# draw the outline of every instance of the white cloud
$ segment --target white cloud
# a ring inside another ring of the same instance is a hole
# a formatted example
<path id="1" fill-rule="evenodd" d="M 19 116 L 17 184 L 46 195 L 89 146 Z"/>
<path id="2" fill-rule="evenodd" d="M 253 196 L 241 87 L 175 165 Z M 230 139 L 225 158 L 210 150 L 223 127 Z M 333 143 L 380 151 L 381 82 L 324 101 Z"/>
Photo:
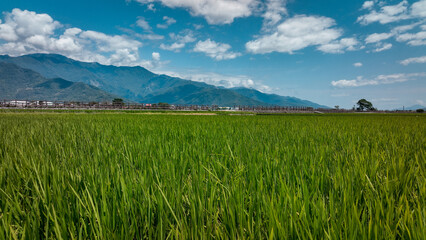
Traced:
<path id="1" fill-rule="evenodd" d="M 356 62 L 358 63 L 354 63 L 353 66 L 357 67 L 361 67 L 364 65 L 360 62 Z"/>
<path id="2" fill-rule="evenodd" d="M 151 26 L 149 24 L 144 18 L 140 17 L 139 18 L 136 22 L 137 26 L 141 27 L 143 29 L 148 32 L 151 32 L 152 30 Z"/>
<path id="3" fill-rule="evenodd" d="M 194 36 L 193 32 L 190 30 L 183 30 L 178 34 L 170 33 L 169 35 L 171 39 L 184 43 L 188 43 L 193 42 L 197 39 Z"/>
<path id="4" fill-rule="evenodd" d="M 147 5 L 147 9 L 154 12 L 156 11 L 155 6 L 153 3 L 151 3 Z"/>
<path id="5" fill-rule="evenodd" d="M 366 44 L 367 43 L 374 43 L 379 42 L 390 38 L 394 35 L 391 33 L 374 33 L 370 35 L 365 39 Z"/>
<path id="6" fill-rule="evenodd" d="M 407 25 L 403 25 L 395 27 L 388 33 L 374 33 L 368 36 L 365 40 L 366 44 L 373 43 L 377 43 L 381 45 L 372 51 L 378 52 L 389 49 L 392 47 L 390 43 L 386 44 L 382 43 L 381 41 L 394 37 L 397 41 L 406 43 L 411 46 L 421 46 L 426 45 L 426 33 L 424 25 L 426 14 L 426 0 L 421 0 L 413 3 L 410 7 L 407 0 L 403 0 L 399 4 L 393 5 L 385 5 L 384 1 L 380 2 L 376 5 L 381 6 L 379 11 L 374 10 L 374 5 L 368 9 L 371 11 L 367 14 L 359 17 L 357 21 L 365 25 L 375 22 L 383 24 L 409 19 L 414 19 L 418 21 Z M 413 29 L 420 25 L 420 31 L 416 32 L 406 33 Z"/>
<path id="7" fill-rule="evenodd" d="M 196 30 L 198 30 L 204 27 L 202 24 L 192 24 Z"/>
<path id="8" fill-rule="evenodd" d="M 155 70 L 161 69 L 163 65 L 168 63 L 168 61 L 161 61 L 161 57 L 160 53 L 156 52 L 152 52 L 151 56 L 151 60 L 141 60 L 138 65 L 144 67 L 148 69 L 157 69 Z"/>
<path id="9" fill-rule="evenodd" d="M 371 9 L 374 5 L 374 1 L 365 1 L 363 5 L 362 4 L 362 9 Z"/>
<path id="10" fill-rule="evenodd" d="M 262 92 L 269 93 L 276 89 L 272 88 L 268 86 L 258 82 L 247 76 L 241 75 L 234 76 L 230 75 L 226 75 L 210 72 L 192 72 L 185 73 L 167 72 L 162 72 L 163 74 L 199 82 L 203 82 L 212 85 L 225 87 L 226 88 L 243 87 L 256 89 Z"/>
<path id="11" fill-rule="evenodd" d="M 346 51 L 353 51 L 357 49 L 356 46 L 360 43 L 354 38 L 344 38 L 342 39 L 333 41 L 327 44 L 322 45 L 316 48 L 319 50 L 326 53 L 332 53 L 336 54 L 339 53 L 343 53 Z"/>
<path id="12" fill-rule="evenodd" d="M 177 22 L 176 21 L 176 20 L 170 17 L 166 16 L 164 16 L 163 19 L 165 22 L 164 24 L 157 24 L 157 28 L 166 29 L 171 25 Z"/>
<path id="13" fill-rule="evenodd" d="M 64 29 L 60 23 L 54 20 L 48 15 L 25 10 L 14 9 L 9 13 L 4 13 L 5 20 L 0 22 L 0 54 L 7 54 L 13 56 L 17 56 L 34 53 L 54 53 L 63 55 L 71 58 L 77 60 L 89 62 L 98 62 L 102 64 L 115 65 L 120 66 L 124 65 L 129 66 L 146 66 L 147 60 L 141 60 L 139 56 L 139 49 L 143 44 L 124 35 L 110 35 L 99 32 L 87 30 L 87 31 L 77 28 L 68 28 Z"/>
<path id="14" fill-rule="evenodd" d="M 366 9 L 370 10 L 370 12 L 357 18 L 357 22 L 366 25 L 376 22 L 383 24 L 409 19 L 418 18 L 426 18 L 426 0 L 421 0 L 414 3 L 409 8 L 409 4 L 407 0 L 402 0 L 399 4 L 393 5 L 388 5 L 382 6 L 386 3 L 383 1 L 379 2 L 378 6 L 380 7 L 377 12 L 374 8 L 374 4 L 375 5 L 373 1 L 366 1 L 361 9 Z"/>
<path id="15" fill-rule="evenodd" d="M 426 56 L 421 56 L 423 57 L 419 57 L 409 58 L 404 60 L 400 62 L 403 65 L 408 65 L 412 63 L 426 63 Z"/>
<path id="16" fill-rule="evenodd" d="M 153 33 L 145 34 L 140 34 L 136 33 L 135 36 L 143 40 L 160 40 L 164 39 L 164 36 Z"/>
<path id="17" fill-rule="evenodd" d="M 89 31 L 84 31 L 80 33 L 80 37 L 84 39 L 88 39 L 93 41 L 97 43 L 97 47 L 100 51 L 105 52 L 110 52 L 115 50 L 116 49 L 128 49 L 137 50 L 137 48 L 143 46 L 140 42 L 133 40 L 127 38 L 123 36 L 115 35 L 111 36 L 100 32 L 93 31 L 87 30 Z"/>
<path id="18" fill-rule="evenodd" d="M 374 52 L 380 52 L 391 49 L 393 45 L 390 43 L 379 43 L 376 46 L 378 47 L 372 51 Z"/>
<path id="19" fill-rule="evenodd" d="M 173 43 L 169 45 L 164 44 L 160 44 L 160 48 L 164 50 L 175 51 L 175 52 L 179 52 L 180 50 L 181 49 L 185 47 L 185 44 L 183 43 L 175 43 L 177 42 Z"/>
<path id="20" fill-rule="evenodd" d="M 153 52 L 152 55 L 152 59 L 155 61 L 160 61 L 160 54 L 157 52 Z"/>
<path id="21" fill-rule="evenodd" d="M 228 44 L 222 43 L 218 43 L 209 39 L 208 39 L 204 41 L 198 41 L 196 45 L 193 50 L 195 51 L 193 52 L 200 52 L 204 53 L 208 56 L 216 60 L 222 60 L 233 59 L 241 55 L 240 53 L 237 53 L 229 51 L 232 47 Z"/>
<path id="22" fill-rule="evenodd" d="M 373 79 L 365 79 L 361 76 L 360 76 L 353 80 L 349 80 L 343 79 L 345 80 L 332 81 L 331 84 L 332 86 L 341 88 L 352 87 L 360 87 L 365 86 L 378 85 L 398 83 L 404 82 L 412 80 L 424 79 L 425 76 L 426 78 L 426 73 L 416 73 L 408 74 L 403 73 L 399 74 L 385 75 L 380 75 Z"/>
<path id="23" fill-rule="evenodd" d="M 411 6 L 411 14 L 414 16 L 422 18 L 426 17 L 426 0 L 422 0 L 415 3 Z"/>
<path id="24" fill-rule="evenodd" d="M 160 46 L 161 49 L 166 50 L 178 52 L 183 48 L 185 47 L 187 43 L 193 42 L 197 40 L 196 39 L 192 31 L 187 29 L 182 31 L 178 34 L 171 33 L 169 34 L 170 38 L 175 42 L 169 45 L 162 43 Z"/>
<path id="25" fill-rule="evenodd" d="M 336 23 L 333 19 L 325 17 L 299 15 L 288 19 L 279 25 L 278 25 L 273 33 L 264 35 L 252 41 L 246 42 L 246 48 L 250 53 L 261 54 L 274 52 L 289 53 L 311 46 L 327 45 L 323 47 L 319 47 L 319 50 L 340 52 L 337 50 L 345 48 L 340 46 L 349 43 L 348 38 L 342 42 L 332 42 L 339 38 L 342 34 L 342 30 L 334 27 Z M 336 44 L 332 46 L 327 44 Z"/>
<path id="26" fill-rule="evenodd" d="M 403 25 L 395 27 L 388 33 L 373 33 L 366 37 L 365 43 L 369 44 L 376 43 L 376 49 L 372 51 L 376 52 L 390 49 L 392 47 L 389 43 L 387 44 L 381 42 L 383 41 L 394 37 L 397 41 L 402 42 L 407 42 L 407 44 L 413 46 L 426 45 L 426 32 L 422 31 L 415 33 L 406 33 L 406 32 L 415 28 L 421 24 L 420 28 L 422 29 L 424 20 L 423 20 L 407 25 Z"/>
<path id="27" fill-rule="evenodd" d="M 408 42 L 406 43 L 412 46 L 417 46 L 426 45 L 426 31 L 419 31 L 421 32 L 413 33 L 405 33 L 400 35 L 396 37 L 396 40 L 400 42 Z"/>
<path id="28" fill-rule="evenodd" d="M 15 31 L 14 26 L 11 25 L 6 23 L 2 25 L 0 21 L 0 39 L 2 39 L 8 41 L 17 41 L 19 38 Z"/>
<path id="29" fill-rule="evenodd" d="M 263 14 L 262 16 L 264 19 L 263 25 L 264 30 L 265 30 L 273 26 L 274 26 L 281 21 L 283 15 L 287 15 L 287 10 L 285 5 L 286 5 L 287 0 L 268 0 L 266 3 L 266 10 Z"/>
<path id="30" fill-rule="evenodd" d="M 367 25 L 376 22 L 378 22 L 382 24 L 385 24 L 402 20 L 411 18 L 408 11 L 408 0 L 404 0 L 398 4 L 394 5 L 392 5 L 382 6 L 379 11 L 374 10 L 372 5 L 369 9 L 372 10 L 367 14 L 358 17 L 357 22 L 362 23 L 360 24 Z M 371 3 L 367 4 L 368 5 Z"/>
<path id="31" fill-rule="evenodd" d="M 58 22 L 53 20 L 49 15 L 45 14 L 37 14 L 33 12 L 25 10 L 21 10 L 16 8 L 10 13 L 5 13 L 5 21 L 0 28 L 0 35 L 6 33 L 3 39 L 10 41 L 15 41 L 19 39 L 24 39 L 35 35 L 42 36 L 47 36 L 53 34 L 56 29 L 62 25 Z"/>
<path id="32" fill-rule="evenodd" d="M 420 24 L 421 24 L 421 22 L 417 22 L 417 23 L 410 24 L 408 25 L 404 25 L 398 26 L 392 29 L 392 34 L 397 34 L 405 32 L 411 30 Z"/>
<path id="33" fill-rule="evenodd" d="M 0 45 L 0 52 L 3 54 L 8 54 L 14 56 L 30 53 L 43 52 L 55 52 L 68 53 L 76 51 L 81 51 L 82 47 L 80 43 L 75 40 L 75 34 L 79 34 L 82 30 L 75 28 L 67 29 L 64 34 L 58 37 L 52 37 L 61 26 L 60 22 L 54 21 L 48 14 L 39 14 L 26 10 L 14 9 L 9 13 L 4 13 L 5 21 L 0 21 L 0 40 L 6 41 Z"/>
<path id="34" fill-rule="evenodd" d="M 134 0 L 143 4 L 150 4 L 153 2 L 160 2 L 164 5 L 171 8 L 176 8 L 178 7 L 188 9 L 191 14 L 195 16 L 202 16 L 206 19 L 209 24 L 228 24 L 233 22 L 235 18 L 246 17 L 251 16 L 257 5 L 257 0 Z"/>

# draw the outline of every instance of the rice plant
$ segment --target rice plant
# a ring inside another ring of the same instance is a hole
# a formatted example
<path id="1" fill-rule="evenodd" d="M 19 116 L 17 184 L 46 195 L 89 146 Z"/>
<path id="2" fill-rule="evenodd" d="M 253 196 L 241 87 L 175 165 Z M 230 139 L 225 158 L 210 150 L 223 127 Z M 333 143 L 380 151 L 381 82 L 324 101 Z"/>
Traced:
<path id="1" fill-rule="evenodd" d="M 99 113 L 0 113 L 0 239 L 278 239 L 426 239 L 426 119 L 424 115 L 356 115 L 202 116 L 158 115 Z"/>

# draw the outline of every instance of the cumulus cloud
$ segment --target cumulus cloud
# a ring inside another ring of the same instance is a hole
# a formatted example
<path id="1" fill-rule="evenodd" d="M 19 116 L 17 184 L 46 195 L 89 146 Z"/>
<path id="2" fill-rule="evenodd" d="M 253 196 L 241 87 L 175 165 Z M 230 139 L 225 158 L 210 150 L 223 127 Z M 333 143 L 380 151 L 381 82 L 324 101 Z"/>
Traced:
<path id="1" fill-rule="evenodd" d="M 205 18 L 209 24 L 228 24 L 233 22 L 235 18 L 246 17 L 251 16 L 257 5 L 258 5 L 257 0 L 134 0 L 143 4 L 151 4 L 154 2 L 159 2 L 165 6 L 172 8 L 184 8 L 188 10 L 194 16 L 201 16 Z"/>
<path id="2" fill-rule="evenodd" d="M 147 9 L 154 12 L 156 11 L 155 5 L 152 3 L 148 4 L 147 5 Z"/>
<path id="3" fill-rule="evenodd" d="M 192 24 L 195 29 L 198 30 L 199 30 L 204 27 L 202 24 Z"/>
<path id="4" fill-rule="evenodd" d="M 266 10 L 263 14 L 262 16 L 264 19 L 263 25 L 264 30 L 266 30 L 271 27 L 274 26 L 282 20 L 282 16 L 287 14 L 286 4 L 287 0 L 268 0 L 266 3 Z"/>
<path id="5" fill-rule="evenodd" d="M 143 40 L 160 40 L 164 39 L 164 36 L 153 33 L 145 34 L 140 34 L 136 33 L 135 36 Z"/>
<path id="6" fill-rule="evenodd" d="M 34 53 L 54 53 L 63 55 L 71 58 L 77 60 L 89 62 L 98 62 L 102 64 L 115 65 L 119 66 L 123 65 L 130 66 L 145 66 L 150 61 L 140 59 L 139 52 L 142 43 L 132 39 L 125 35 L 110 35 L 95 31 L 85 30 L 77 28 L 65 28 L 59 22 L 54 20 L 48 15 L 25 10 L 14 9 L 9 13 L 4 13 L 4 21 L 0 21 L 0 54 L 7 54 L 12 56 L 16 56 Z"/>
<path id="7" fill-rule="evenodd" d="M 411 24 L 398 26 L 393 28 L 391 32 L 395 35 L 401 33 L 406 32 L 413 29 L 424 22 L 424 20 Z"/>
<path id="8" fill-rule="evenodd" d="M 366 79 L 361 76 L 360 76 L 353 80 L 349 80 L 343 79 L 345 80 L 332 81 L 331 84 L 332 86 L 341 88 L 352 87 L 360 87 L 365 86 L 378 85 L 398 83 L 404 82 L 412 80 L 424 79 L 426 77 L 426 73 L 414 73 L 408 74 L 402 73 L 400 74 L 384 75 L 380 75 L 373 79 Z"/>
<path id="9" fill-rule="evenodd" d="M 411 12 L 412 16 L 423 18 L 426 17 L 426 0 L 422 0 L 412 4 L 411 8 Z"/>
<path id="10" fill-rule="evenodd" d="M 390 43 L 379 43 L 375 46 L 377 47 L 372 51 L 375 52 L 380 52 L 391 49 L 393 45 Z"/>
<path id="11" fill-rule="evenodd" d="M 166 16 L 164 16 L 163 19 L 165 22 L 162 24 L 157 24 L 157 28 L 166 29 L 171 25 L 177 22 L 176 21 L 176 20 L 170 17 Z"/>
<path id="12" fill-rule="evenodd" d="M 185 47 L 187 43 L 190 43 L 196 41 L 196 39 L 192 31 L 187 29 L 182 31 L 178 34 L 172 33 L 169 34 L 170 38 L 174 41 L 173 43 L 168 45 L 163 43 L 160 46 L 161 49 L 166 50 L 178 52 L 183 48 Z"/>
<path id="13" fill-rule="evenodd" d="M 413 33 L 407 33 L 401 34 L 396 37 L 396 40 L 400 42 L 407 42 L 407 44 L 413 46 L 417 46 L 426 45 L 426 31 L 419 31 L 421 32 Z"/>
<path id="14" fill-rule="evenodd" d="M 423 0 L 413 3 L 409 9 L 408 6 L 408 2 L 404 0 L 400 3 L 396 5 L 390 6 L 382 6 L 383 11 L 389 13 L 397 14 L 394 16 L 404 16 L 402 17 L 396 17 L 391 21 L 385 21 L 380 18 L 376 18 L 377 22 L 384 24 L 394 21 L 394 22 L 406 19 L 417 20 L 413 23 L 394 27 L 387 33 L 375 33 L 371 34 L 365 38 L 365 43 L 368 44 L 376 43 L 376 49 L 372 51 L 378 52 L 389 49 L 392 47 L 390 43 L 385 44 L 382 41 L 392 38 L 399 42 L 404 42 L 411 46 L 421 46 L 426 45 L 426 27 L 423 27 L 426 20 L 423 15 L 426 15 L 426 0 Z M 368 24 L 375 21 L 361 21 L 361 23 Z M 404 11 L 400 10 L 404 7 Z M 415 32 L 407 32 L 413 30 Z M 397 15 L 402 13 L 404 15 Z M 358 20 L 362 19 L 360 17 Z"/>
<path id="15" fill-rule="evenodd" d="M 164 50 L 174 51 L 175 52 L 179 52 L 180 50 L 181 49 L 185 47 L 185 43 L 180 43 L 176 42 L 169 45 L 165 44 L 160 44 L 160 48 Z"/>
<path id="16" fill-rule="evenodd" d="M 370 35 L 365 39 L 366 44 L 367 43 L 374 43 L 379 42 L 390 38 L 394 35 L 391 33 L 374 33 Z"/>
<path id="17" fill-rule="evenodd" d="M 371 9 L 374 5 L 374 1 L 365 1 L 362 6 L 362 9 Z"/>
<path id="18" fill-rule="evenodd" d="M 136 25 L 140 27 L 146 31 L 149 32 L 153 31 L 152 30 L 151 26 L 149 24 L 144 18 L 140 17 L 139 18 L 136 22 Z"/>
<path id="19" fill-rule="evenodd" d="M 87 39 L 91 40 L 95 42 L 98 49 L 103 52 L 110 52 L 115 50 L 116 49 L 126 49 L 135 50 L 142 45 L 140 42 L 133 40 L 125 38 L 127 37 L 117 35 L 113 35 L 113 36 L 105 34 L 100 32 L 93 31 L 87 30 L 89 31 L 82 31 L 79 36 L 83 39 Z"/>
<path id="20" fill-rule="evenodd" d="M 410 7 L 407 0 L 402 0 L 399 4 L 393 5 L 384 5 L 383 7 L 384 2 L 379 2 L 379 5 L 372 1 L 368 1 L 364 2 L 362 9 L 366 9 L 370 11 L 370 12 L 357 18 L 357 22 L 366 25 L 376 22 L 383 24 L 409 19 L 422 18 L 426 17 L 426 0 L 421 0 L 414 3 Z"/>
<path id="21" fill-rule="evenodd" d="M 1 25 L 0 30 L 0 35 L 4 40 L 9 41 L 16 41 L 20 39 L 24 39 L 33 36 L 45 36 L 53 34 L 55 30 L 61 25 L 59 22 L 55 21 L 47 14 L 36 14 L 35 12 L 27 11 L 28 10 L 13 9 L 11 13 L 5 13 L 5 22 Z"/>
<path id="22" fill-rule="evenodd" d="M 411 30 L 417 26 L 421 24 L 421 22 L 416 22 L 418 23 L 415 23 L 407 25 L 403 25 L 395 27 L 388 33 L 375 33 L 368 35 L 365 39 L 365 43 L 369 44 L 373 43 L 377 43 L 388 39 L 392 37 L 398 36 L 403 33 L 408 31 Z"/>
<path id="23" fill-rule="evenodd" d="M 329 52 L 338 53 L 348 49 L 352 49 L 356 41 L 354 38 L 349 38 L 338 40 L 338 39 L 342 34 L 342 30 L 334 27 L 336 24 L 334 20 L 326 17 L 316 16 L 297 15 L 286 20 L 277 26 L 275 31 L 269 34 L 263 35 L 252 41 L 246 42 L 246 48 L 250 53 L 261 54 L 274 52 L 289 53 L 311 46 L 319 46 L 318 49 L 325 52 Z"/>
<path id="24" fill-rule="evenodd" d="M 195 51 L 193 52 L 200 52 L 204 53 L 208 56 L 216 60 L 222 60 L 233 59 L 241 55 L 242 54 L 230 51 L 231 47 L 229 44 L 222 43 L 218 43 L 209 39 L 208 39 L 204 41 L 198 41 L 196 45 L 193 50 Z"/>
<path id="25" fill-rule="evenodd" d="M 414 63 L 426 63 L 426 56 L 421 56 L 423 57 L 418 57 L 410 58 L 403 60 L 400 62 L 402 65 L 408 65 Z"/>
<path id="26" fill-rule="evenodd" d="M 155 61 L 160 61 L 160 54 L 157 52 L 153 52 L 152 55 L 152 59 Z"/>
<path id="27" fill-rule="evenodd" d="M 327 44 L 324 44 L 316 48 L 319 50 L 326 53 L 335 53 L 333 54 L 339 53 L 343 53 L 346 51 L 353 51 L 357 49 L 356 46 L 360 43 L 354 38 L 344 38 L 342 39 L 333 41 Z"/>
<path id="28" fill-rule="evenodd" d="M 367 25 L 371 23 L 378 22 L 382 24 L 385 24 L 393 22 L 411 18 L 408 11 L 408 0 L 404 0 L 397 5 L 392 5 L 382 6 L 377 12 L 374 8 L 374 3 L 369 2 L 366 9 L 370 9 L 370 13 L 358 17 L 357 22 L 358 22 L 364 25 Z"/>
<path id="29" fill-rule="evenodd" d="M 356 62 L 358 63 L 354 63 L 353 66 L 357 67 L 361 67 L 364 65 L 360 62 Z"/>

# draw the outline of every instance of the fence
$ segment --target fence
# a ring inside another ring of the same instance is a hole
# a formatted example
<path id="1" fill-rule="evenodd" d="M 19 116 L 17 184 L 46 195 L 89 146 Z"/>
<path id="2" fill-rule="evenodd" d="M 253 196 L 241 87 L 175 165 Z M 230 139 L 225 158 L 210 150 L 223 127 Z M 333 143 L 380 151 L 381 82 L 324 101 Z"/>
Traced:
<path id="1" fill-rule="evenodd" d="M 263 113 L 312 113 L 316 112 L 321 113 L 348 113 L 355 112 L 355 110 L 337 109 L 315 109 L 311 107 L 290 106 L 286 107 L 280 106 L 244 106 L 238 105 L 231 107 L 221 107 L 217 105 L 176 105 L 144 103 L 123 103 L 101 102 L 88 102 L 66 101 L 22 100 L 0 100 L 0 108 L 43 109 L 93 109 L 106 110 L 110 109 L 137 110 L 165 110 L 188 111 L 245 111 Z M 414 111 L 403 111 L 400 110 L 396 111 L 375 111 L 381 113 L 409 113 Z"/>
<path id="2" fill-rule="evenodd" d="M 268 112 L 292 112 L 296 111 L 301 112 L 311 112 L 315 109 L 308 107 L 291 107 L 269 106 L 241 106 L 241 105 L 230 107 L 221 107 L 217 105 L 178 105 L 143 103 L 123 103 L 101 102 L 88 102 L 66 101 L 22 100 L 2 100 L 0 103 L 0 107 L 7 108 L 25 108 L 58 109 L 118 109 L 141 110 L 175 110 L 198 111 L 218 111 L 222 110 L 243 111 Z"/>

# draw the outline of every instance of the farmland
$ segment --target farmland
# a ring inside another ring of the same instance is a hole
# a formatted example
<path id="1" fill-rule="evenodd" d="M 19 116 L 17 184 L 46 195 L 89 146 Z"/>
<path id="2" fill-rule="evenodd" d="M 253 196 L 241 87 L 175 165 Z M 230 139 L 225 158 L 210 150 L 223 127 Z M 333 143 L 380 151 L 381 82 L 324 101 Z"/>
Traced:
<path id="1" fill-rule="evenodd" d="M 0 118 L 0 239 L 26 238 L 31 239 L 141 239 L 145 238 L 170 239 L 208 238 L 271 239 L 426 239 L 426 115 L 359 114 L 239 116 L 155 115 L 127 113 L 70 113 L 2 112 Z"/>

